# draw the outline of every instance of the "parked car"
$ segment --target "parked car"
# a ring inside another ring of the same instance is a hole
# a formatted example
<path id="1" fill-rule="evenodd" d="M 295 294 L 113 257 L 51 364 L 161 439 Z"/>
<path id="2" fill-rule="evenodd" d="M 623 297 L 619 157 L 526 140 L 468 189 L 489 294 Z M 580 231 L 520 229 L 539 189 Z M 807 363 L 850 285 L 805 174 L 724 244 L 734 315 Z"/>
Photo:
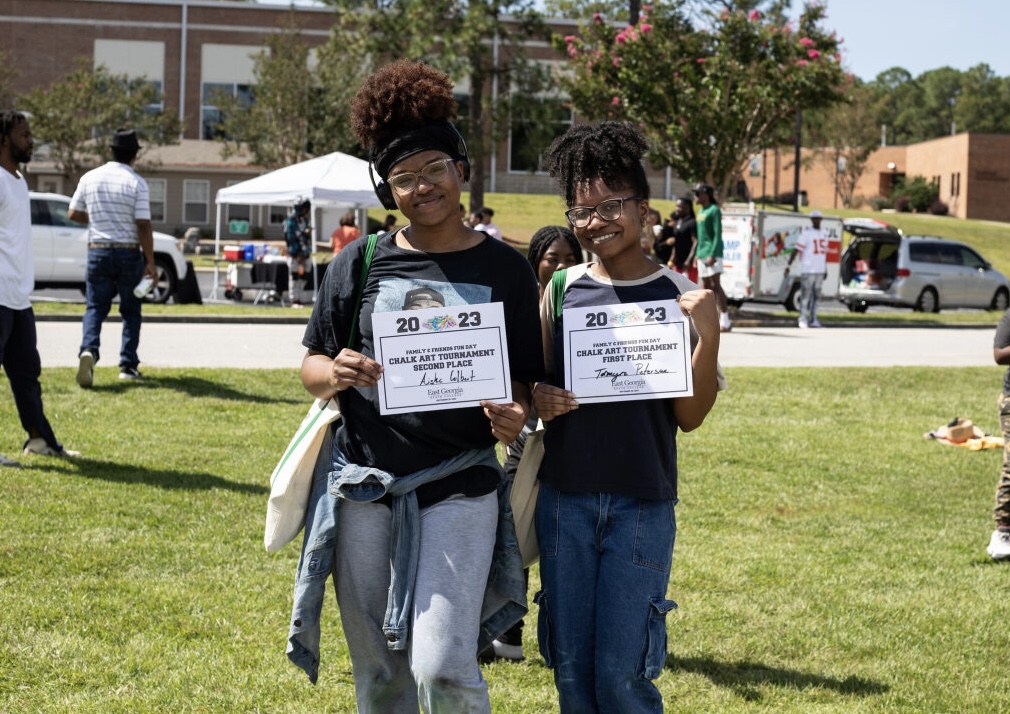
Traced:
<path id="1" fill-rule="evenodd" d="M 35 288 L 78 288 L 85 291 L 87 258 L 87 228 L 70 220 L 68 216 L 69 198 L 60 194 L 30 192 L 33 244 L 35 268 Z M 187 272 L 187 263 L 177 240 L 168 234 L 154 232 L 154 256 L 159 279 L 145 300 L 163 304 L 174 294 Z"/>
<path id="2" fill-rule="evenodd" d="M 839 298 L 852 312 L 865 312 L 869 305 L 887 305 L 912 308 L 917 311 L 936 313 L 942 308 L 974 308 L 1003 311 L 1010 305 L 1010 281 L 973 248 L 962 242 L 934 236 L 904 236 L 895 228 L 877 221 L 847 221 L 844 228 L 854 236 L 841 257 Z"/>

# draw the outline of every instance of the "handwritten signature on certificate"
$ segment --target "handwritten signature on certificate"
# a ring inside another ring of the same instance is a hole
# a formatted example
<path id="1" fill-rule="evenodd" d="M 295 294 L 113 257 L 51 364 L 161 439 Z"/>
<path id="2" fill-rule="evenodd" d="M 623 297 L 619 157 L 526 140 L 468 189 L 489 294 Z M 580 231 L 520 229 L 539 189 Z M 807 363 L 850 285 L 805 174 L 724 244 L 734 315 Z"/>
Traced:
<path id="1" fill-rule="evenodd" d="M 372 323 L 377 359 L 385 368 L 378 386 L 381 414 L 391 414 L 477 406 L 484 399 L 500 402 L 511 401 L 511 384 L 502 303 L 480 304 L 373 313 Z"/>
<path id="2" fill-rule="evenodd" d="M 693 395 L 689 322 L 675 300 L 664 300 L 564 309 L 564 326 L 565 386 L 583 403 L 638 399 L 660 399 Z"/>

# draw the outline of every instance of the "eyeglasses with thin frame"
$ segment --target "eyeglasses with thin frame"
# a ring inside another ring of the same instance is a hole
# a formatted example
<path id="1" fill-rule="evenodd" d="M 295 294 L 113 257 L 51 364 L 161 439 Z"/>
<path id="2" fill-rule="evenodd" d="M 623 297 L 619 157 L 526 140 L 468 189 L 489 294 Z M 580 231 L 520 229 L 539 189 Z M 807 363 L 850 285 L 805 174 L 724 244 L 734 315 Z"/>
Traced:
<path id="1" fill-rule="evenodd" d="M 428 184 L 436 184 L 445 181 L 449 174 L 449 165 L 454 163 L 454 159 L 448 158 L 434 161 L 426 165 L 418 172 L 404 172 L 391 175 L 387 180 L 394 190 L 402 194 L 407 194 L 416 190 L 422 177 Z"/>
<path id="2" fill-rule="evenodd" d="M 589 225 L 595 212 L 602 220 L 609 222 L 615 221 L 621 218 L 623 211 L 623 204 L 627 201 L 637 201 L 642 199 L 636 196 L 622 198 L 612 198 L 601 202 L 593 207 L 574 207 L 564 212 L 572 227 L 583 228 Z"/>

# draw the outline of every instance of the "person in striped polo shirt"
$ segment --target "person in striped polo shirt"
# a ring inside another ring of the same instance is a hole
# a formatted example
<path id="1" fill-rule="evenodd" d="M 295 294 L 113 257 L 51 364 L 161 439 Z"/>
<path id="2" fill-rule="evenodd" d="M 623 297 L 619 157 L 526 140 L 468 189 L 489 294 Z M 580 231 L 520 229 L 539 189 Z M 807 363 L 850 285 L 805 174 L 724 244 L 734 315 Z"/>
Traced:
<path id="1" fill-rule="evenodd" d="M 113 298 L 118 294 L 123 327 L 119 361 L 120 379 L 133 380 L 140 378 L 138 349 L 141 325 L 141 299 L 134 294 L 134 289 L 145 275 L 157 281 L 154 253 L 148 185 L 132 167 L 140 148 L 135 130 L 117 129 L 109 145 L 114 159 L 88 172 L 81 178 L 70 204 L 69 219 L 89 227 L 86 293 L 86 310 L 83 321 L 83 338 L 79 353 L 78 384 L 85 388 L 92 387 L 94 366 L 99 360 L 100 337 L 102 325 L 111 308 Z"/>

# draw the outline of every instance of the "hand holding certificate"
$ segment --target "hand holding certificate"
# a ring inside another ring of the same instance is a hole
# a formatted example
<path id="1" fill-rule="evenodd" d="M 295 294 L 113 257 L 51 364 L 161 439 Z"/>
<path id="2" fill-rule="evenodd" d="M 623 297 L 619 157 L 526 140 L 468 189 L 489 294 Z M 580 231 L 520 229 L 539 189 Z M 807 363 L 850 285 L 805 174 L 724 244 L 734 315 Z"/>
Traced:
<path id="1" fill-rule="evenodd" d="M 377 360 L 383 365 L 383 376 L 378 385 L 381 414 L 388 414 L 480 406 L 480 401 L 510 402 L 512 398 L 504 315 L 501 302 L 378 313 L 372 314 L 372 326 Z"/>
<path id="2" fill-rule="evenodd" d="M 659 301 L 564 309 L 564 339 L 565 385 L 581 403 L 639 399 L 658 399 L 689 396 L 693 394 L 690 334 L 688 322 L 675 300 Z"/>

